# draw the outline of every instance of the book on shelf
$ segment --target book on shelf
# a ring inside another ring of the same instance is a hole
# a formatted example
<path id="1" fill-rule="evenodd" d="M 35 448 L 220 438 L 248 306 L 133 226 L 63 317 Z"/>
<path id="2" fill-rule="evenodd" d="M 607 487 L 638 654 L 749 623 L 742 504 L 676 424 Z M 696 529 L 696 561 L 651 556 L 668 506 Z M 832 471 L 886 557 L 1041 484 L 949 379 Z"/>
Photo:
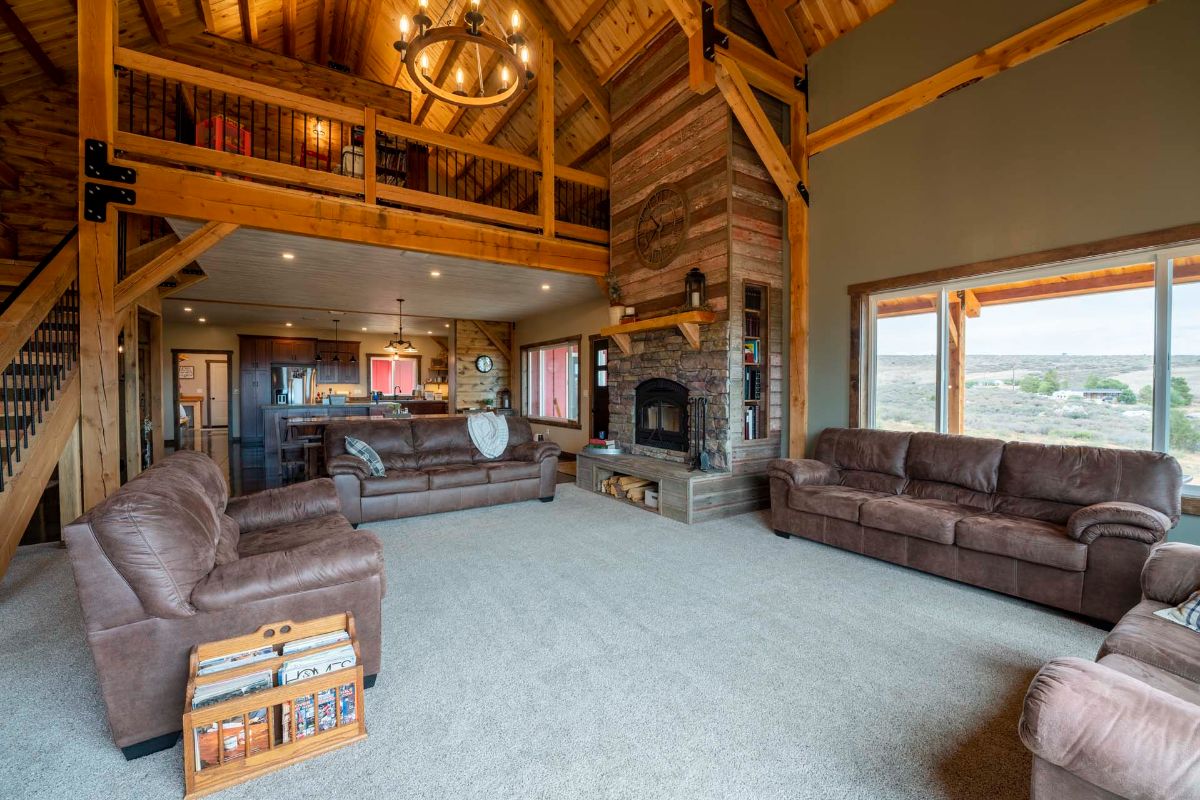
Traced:
<path id="1" fill-rule="evenodd" d="M 756 314 L 747 313 L 744 318 L 744 334 L 748 337 L 759 337 L 761 334 L 761 322 L 760 317 Z"/>
<path id="2" fill-rule="evenodd" d="M 762 371 L 756 366 L 747 366 L 744 373 L 743 389 L 744 393 L 743 399 L 749 401 L 756 400 L 760 400 L 762 396 Z"/>
<path id="3" fill-rule="evenodd" d="M 759 340 L 755 339 L 751 340 L 747 339 L 744 343 L 744 360 L 746 364 L 755 365 L 759 364 L 760 359 Z"/>

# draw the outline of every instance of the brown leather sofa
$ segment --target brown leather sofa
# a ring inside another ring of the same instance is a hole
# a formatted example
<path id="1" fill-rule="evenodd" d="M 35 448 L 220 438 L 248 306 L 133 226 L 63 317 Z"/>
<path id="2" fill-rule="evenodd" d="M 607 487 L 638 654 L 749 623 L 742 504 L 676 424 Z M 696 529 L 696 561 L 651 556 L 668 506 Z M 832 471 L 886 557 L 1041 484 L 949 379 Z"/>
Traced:
<path id="1" fill-rule="evenodd" d="M 323 479 L 230 500 L 224 475 L 213 461 L 200 453 L 184 451 L 162 460 L 63 530 L 113 739 L 129 759 L 174 745 L 180 729 L 190 650 L 196 644 L 251 633 L 264 624 L 285 620 L 306 620 L 348 611 L 354 613 L 365 675 L 376 676 L 380 667 L 381 600 L 385 590 L 382 544 L 373 532 L 353 529 L 341 513 L 333 482 Z"/>
<path id="2" fill-rule="evenodd" d="M 1155 611 L 1181 603 L 1200 587 L 1200 547 L 1179 543 L 1166 543 L 1156 548 L 1141 571 L 1143 599 L 1116 625 L 1100 649 L 1097 664 L 1076 657 L 1051 660 L 1035 677 L 1027 693 L 1019 729 L 1021 739 L 1033 754 L 1031 800 L 1191 800 L 1200 796 L 1200 633 L 1153 615 Z"/>
<path id="3" fill-rule="evenodd" d="M 345 514 L 352 523 L 398 518 L 534 499 L 548 502 L 554 499 L 559 446 L 550 442 L 535 442 L 528 419 L 506 416 L 509 430 L 508 445 L 498 458 L 488 459 L 471 443 L 466 417 L 419 419 L 353 419 L 327 425 L 324 440 L 326 469 L 333 478 Z M 367 443 L 378 453 L 387 471 L 383 477 L 372 477 L 365 461 L 345 452 L 345 436 L 351 436 Z"/>
<path id="4" fill-rule="evenodd" d="M 1110 622 L 1120 619 L 1139 599 L 1138 576 L 1151 548 L 1178 522 L 1181 512 L 1181 470 L 1174 457 L 1154 452 L 1036 444 L 940 434 L 832 428 L 821 433 L 812 460 L 774 460 L 769 467 L 773 527 L 780 536 L 797 535 L 881 559 Z"/>

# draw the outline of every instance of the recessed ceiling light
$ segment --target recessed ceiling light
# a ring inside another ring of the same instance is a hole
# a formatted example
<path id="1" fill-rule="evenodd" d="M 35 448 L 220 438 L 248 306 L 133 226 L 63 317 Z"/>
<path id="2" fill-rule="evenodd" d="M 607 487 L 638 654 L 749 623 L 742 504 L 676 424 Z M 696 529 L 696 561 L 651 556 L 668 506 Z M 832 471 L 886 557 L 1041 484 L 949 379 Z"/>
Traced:
<path id="1" fill-rule="evenodd" d="M 432 333 L 432 331 L 426 331 L 427 335 L 431 335 Z"/>
<path id="2" fill-rule="evenodd" d="M 285 260 L 294 260 L 295 258 L 294 253 L 288 252 L 282 252 L 281 257 Z"/>
<path id="3" fill-rule="evenodd" d="M 207 318 L 201 317 L 199 319 L 198 317 L 198 322 L 203 323 L 205 323 Z"/>
<path id="4" fill-rule="evenodd" d="M 365 332 L 369 329 L 367 327 L 363 327 L 362 326 L 361 331 Z"/>
<path id="5" fill-rule="evenodd" d="M 440 271 L 434 270 L 430 272 L 431 277 L 440 277 L 441 274 Z"/>
<path id="6" fill-rule="evenodd" d="M 190 307 L 184 307 L 183 310 L 184 312 L 188 312 L 189 313 L 193 311 L 194 310 Z"/>
<path id="7" fill-rule="evenodd" d="M 543 291 L 548 291 L 552 287 L 548 284 L 543 284 L 541 287 Z"/>
<path id="8" fill-rule="evenodd" d="M 292 327 L 293 323 L 289 322 L 286 322 L 285 325 L 287 327 Z"/>
<path id="9" fill-rule="evenodd" d="M 448 323 L 447 323 L 443 326 L 446 328 L 450 328 L 450 324 Z"/>

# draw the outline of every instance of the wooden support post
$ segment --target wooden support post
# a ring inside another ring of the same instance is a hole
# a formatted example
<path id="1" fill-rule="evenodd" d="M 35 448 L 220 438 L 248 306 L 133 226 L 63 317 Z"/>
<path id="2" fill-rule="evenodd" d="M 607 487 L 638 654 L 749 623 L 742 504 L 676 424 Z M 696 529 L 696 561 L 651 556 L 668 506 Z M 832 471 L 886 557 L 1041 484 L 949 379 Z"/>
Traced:
<path id="1" fill-rule="evenodd" d="M 158 463 L 164 456 L 164 434 L 163 389 L 164 378 L 163 361 L 163 320 L 160 313 L 151 317 L 150 326 L 149 357 L 150 363 L 148 372 L 150 384 L 148 394 L 149 411 L 152 427 L 151 431 L 152 463 Z"/>
<path id="2" fill-rule="evenodd" d="M 539 207 L 541 215 L 543 235 L 552 238 L 555 234 L 555 135 L 554 81 L 549 79 L 540 81 L 537 89 L 538 111 L 538 145 L 541 176 L 539 187 Z M 542 42 L 539 73 L 545 76 L 552 76 L 554 63 L 554 42 L 546 35 Z"/>
<path id="3" fill-rule="evenodd" d="M 789 306 L 789 344 L 790 352 L 788 376 L 789 404 L 788 455 L 793 458 L 803 457 L 806 451 L 808 428 L 809 336 L 809 202 L 801 197 L 792 197 L 787 203 L 789 270 L 788 302 Z M 789 126 L 790 130 L 789 155 L 801 181 L 806 184 L 808 179 L 808 158 L 806 150 L 807 126 L 807 111 L 803 103 L 793 103 L 790 107 Z"/>
<path id="4" fill-rule="evenodd" d="M 363 164 L 365 189 L 364 196 L 365 202 L 372 204 L 376 203 L 377 197 L 377 157 L 376 134 L 376 109 L 364 107 Z"/>
<path id="5" fill-rule="evenodd" d="M 948 432 L 952 434 L 960 434 L 964 432 L 966 391 L 965 368 L 966 351 L 965 338 L 965 324 L 967 316 L 963 300 L 957 292 L 950 296 L 949 307 L 949 324 L 950 336 L 948 357 L 948 393 L 947 398 Z"/>
<path id="6" fill-rule="evenodd" d="M 79 517 L 83 512 L 83 504 L 81 474 L 80 427 L 77 417 L 66 444 L 59 458 L 57 468 L 60 521 L 64 525 Z M 79 388 L 78 380 L 73 383 L 73 389 L 77 395 Z M 74 398 L 73 403 L 77 406 L 79 398 Z"/>
<path id="7" fill-rule="evenodd" d="M 138 309 L 135 304 L 125 313 L 123 350 L 121 357 L 124 379 L 122 388 L 124 401 L 124 457 L 126 469 L 125 473 L 126 481 L 141 473 L 141 426 L 138 345 Z"/>
<path id="8" fill-rule="evenodd" d="M 85 511 L 106 497 L 119 486 L 119 458 L 117 330 L 115 307 L 117 209 L 109 207 L 106 222 L 86 221 L 80 199 L 79 232 L 80 407 L 83 497 Z M 83 165 L 86 139 L 97 139 L 112 144 L 115 129 L 116 91 L 113 54 L 117 28 L 117 13 L 115 0 L 78 0 L 79 125 L 79 176 L 86 181 Z M 78 196 L 85 196 L 82 185 Z"/>
<path id="9" fill-rule="evenodd" d="M 703 35 L 698 31 L 688 36 L 689 68 L 688 77 L 690 90 L 699 94 L 706 94 L 716 86 L 715 69 L 715 63 L 705 58 L 703 50 Z"/>

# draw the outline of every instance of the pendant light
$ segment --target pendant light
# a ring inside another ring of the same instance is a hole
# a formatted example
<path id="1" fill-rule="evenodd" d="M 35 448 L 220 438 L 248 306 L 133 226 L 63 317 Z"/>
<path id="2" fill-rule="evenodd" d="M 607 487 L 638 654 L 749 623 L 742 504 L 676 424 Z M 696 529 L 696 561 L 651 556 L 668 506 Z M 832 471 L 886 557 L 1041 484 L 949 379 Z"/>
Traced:
<path id="1" fill-rule="evenodd" d="M 340 363 L 340 358 L 338 348 L 338 328 L 339 320 L 335 318 L 334 320 L 335 332 L 335 345 L 332 359 L 333 363 Z"/>

